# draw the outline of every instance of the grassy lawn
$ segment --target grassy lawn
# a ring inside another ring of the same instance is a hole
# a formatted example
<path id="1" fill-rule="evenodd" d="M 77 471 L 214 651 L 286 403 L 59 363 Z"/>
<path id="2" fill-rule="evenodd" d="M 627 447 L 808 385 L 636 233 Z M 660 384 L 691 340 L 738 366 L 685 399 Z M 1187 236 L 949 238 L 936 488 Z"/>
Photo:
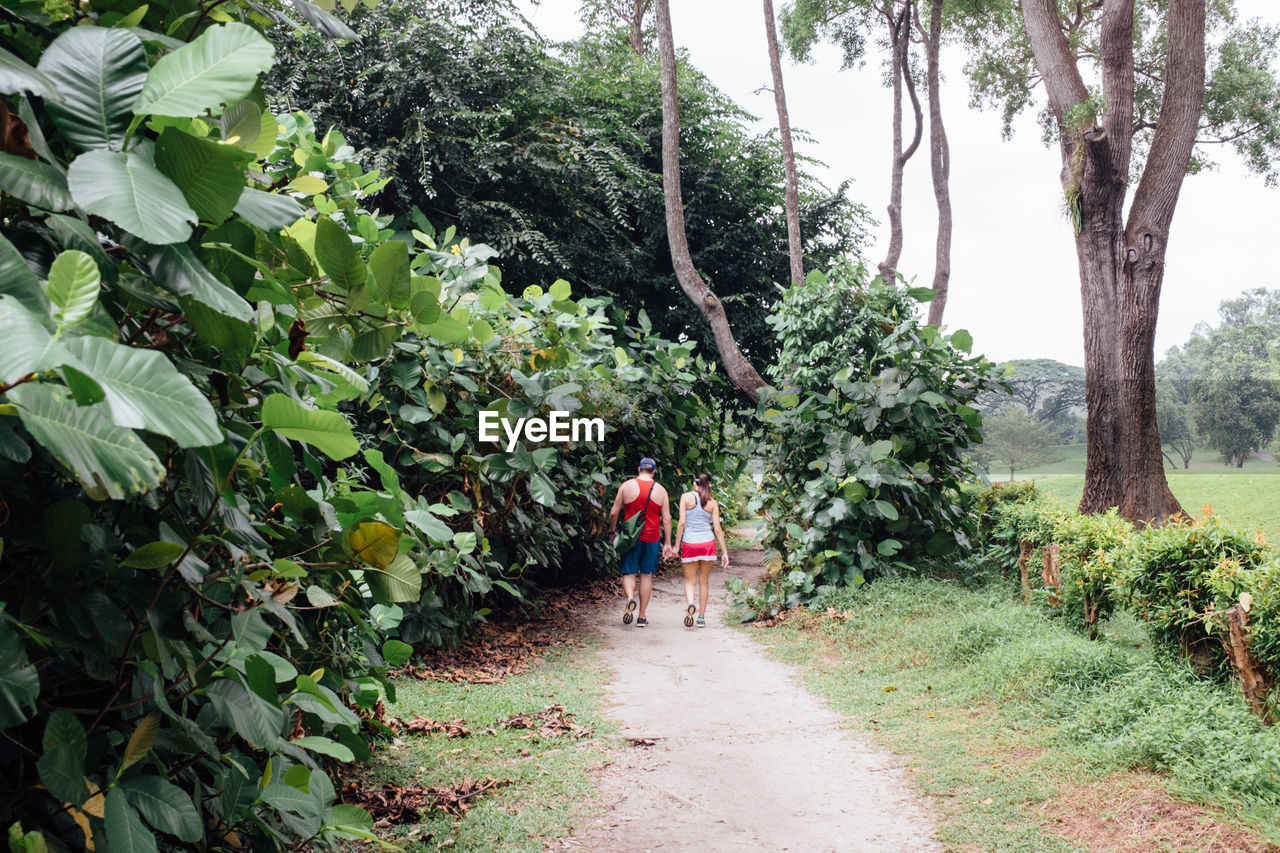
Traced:
<path id="1" fill-rule="evenodd" d="M 417 822 L 377 831 L 404 851 L 435 851 L 443 846 L 466 851 L 543 851 L 548 840 L 570 835 L 595 812 L 597 800 L 589 769 L 600 763 L 617 729 L 604 713 L 604 673 L 592 646 L 561 646 L 544 653 L 548 660 L 499 684 L 460 684 L 402 679 L 398 682 L 398 703 L 388 706 L 388 715 L 410 720 L 416 715 L 441 722 L 462 719 L 471 732 L 467 737 L 451 738 L 442 733 L 401 735 L 400 742 L 381 746 L 369 766 L 357 774 L 365 788 L 393 785 L 417 788 L 456 784 L 465 778 L 483 780 L 486 775 L 512 783 L 475 797 L 462 818 L 433 811 Z M 553 705 L 561 705 L 577 724 L 592 729 L 592 737 L 577 738 L 567 735 L 544 738 L 527 729 L 494 727 L 496 722 L 518 714 L 535 714 Z"/>
<path id="2" fill-rule="evenodd" d="M 1270 543 L 1280 542 L 1280 466 L 1266 463 L 1272 470 L 1247 468 L 1233 473 L 1168 472 L 1170 487 L 1186 511 L 1194 515 L 1207 503 L 1217 514 L 1229 523 L 1250 530 L 1262 530 Z M 1035 481 L 1043 491 L 1069 506 L 1078 505 L 1083 489 L 1084 474 L 1036 476 Z"/>
<path id="3" fill-rule="evenodd" d="M 967 590 L 954 583 L 928 579 L 896 579 L 832 593 L 771 629 L 744 628 L 805 674 L 808 686 L 881 744 L 898 753 L 923 791 L 933 796 L 942 824 L 939 836 L 951 850 L 1056 851 L 1087 849 L 1092 841 L 1107 841 L 1106 850 L 1262 850 L 1258 836 L 1280 843 L 1280 733 L 1258 726 L 1234 691 L 1195 680 L 1183 668 L 1154 661 L 1139 627 L 1123 617 L 1096 643 L 1062 627 L 1036 609 L 1012 600 L 1012 589 Z M 1137 819 L 1153 809 L 1164 818 L 1156 829 Z M 1211 804 L 1206 827 L 1205 809 L 1172 799 L 1169 790 L 1188 801 Z M 1191 834 L 1197 839 L 1195 848 L 1181 846 Z"/>

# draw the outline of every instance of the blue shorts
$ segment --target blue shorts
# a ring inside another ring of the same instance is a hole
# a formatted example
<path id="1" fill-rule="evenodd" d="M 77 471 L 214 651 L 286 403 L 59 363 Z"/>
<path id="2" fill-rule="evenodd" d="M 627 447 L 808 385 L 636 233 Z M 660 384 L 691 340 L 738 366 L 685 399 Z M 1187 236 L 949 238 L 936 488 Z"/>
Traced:
<path id="1" fill-rule="evenodd" d="M 621 557 L 620 574 L 627 575 L 638 573 L 643 574 L 652 574 L 656 570 L 661 552 L 661 541 L 648 542 L 640 541 L 630 550 Z"/>

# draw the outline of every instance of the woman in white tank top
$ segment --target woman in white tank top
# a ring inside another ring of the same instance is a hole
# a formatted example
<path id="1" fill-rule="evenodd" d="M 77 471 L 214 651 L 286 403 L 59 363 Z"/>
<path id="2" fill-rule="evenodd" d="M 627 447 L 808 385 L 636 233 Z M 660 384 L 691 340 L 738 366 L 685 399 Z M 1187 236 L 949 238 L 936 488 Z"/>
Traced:
<path id="1" fill-rule="evenodd" d="M 679 520 L 675 539 L 680 545 L 682 562 L 684 569 L 687 605 L 684 623 L 686 627 L 693 627 L 696 621 L 697 627 L 705 627 L 705 615 L 709 593 L 709 577 L 716 560 L 716 546 L 718 541 L 724 569 L 729 567 L 729 557 L 720 520 L 719 504 L 711 496 L 709 473 L 702 473 L 696 477 L 694 490 L 682 495 L 679 504 Z M 699 603 L 695 606 L 695 590 Z"/>

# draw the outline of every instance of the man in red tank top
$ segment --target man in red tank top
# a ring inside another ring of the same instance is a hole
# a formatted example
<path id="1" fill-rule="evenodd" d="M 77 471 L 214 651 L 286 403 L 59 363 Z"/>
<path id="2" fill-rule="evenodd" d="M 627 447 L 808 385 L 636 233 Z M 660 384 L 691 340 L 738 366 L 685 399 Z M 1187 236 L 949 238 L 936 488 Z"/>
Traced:
<path id="1" fill-rule="evenodd" d="M 624 624 L 631 624 L 634 615 L 637 627 L 644 627 L 648 624 L 646 613 L 652 590 L 652 576 L 661 557 L 672 553 L 671 538 L 672 526 L 668 492 L 654 479 L 657 466 L 653 458 L 645 457 L 639 463 L 636 478 L 624 482 L 618 490 L 609 516 L 609 533 L 611 537 L 615 534 L 620 511 L 624 521 L 643 510 L 645 514 L 642 530 L 637 545 L 622 556 L 620 568 L 624 590 L 628 599 L 622 619 Z M 636 598 L 636 575 L 639 574 L 639 599 Z"/>

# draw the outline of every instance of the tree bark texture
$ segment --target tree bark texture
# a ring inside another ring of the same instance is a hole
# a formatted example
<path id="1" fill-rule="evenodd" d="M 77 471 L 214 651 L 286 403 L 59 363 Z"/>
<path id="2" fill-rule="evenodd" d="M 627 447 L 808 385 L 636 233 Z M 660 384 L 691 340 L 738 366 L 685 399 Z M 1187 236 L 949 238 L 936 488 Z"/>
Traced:
<path id="1" fill-rule="evenodd" d="M 798 181 L 788 109 L 785 95 L 773 4 L 771 0 L 763 0 L 769 57 L 771 68 L 775 103 L 778 115 L 778 121 L 785 177 L 785 215 L 787 227 L 791 280 L 793 285 L 802 283 L 804 279 L 803 259 L 798 202 Z"/>
<path id="2" fill-rule="evenodd" d="M 663 119 L 662 150 L 663 184 L 668 240 L 673 264 L 679 284 L 686 296 L 698 309 L 711 328 L 721 361 L 731 382 L 754 403 L 759 401 L 759 389 L 767 384 L 739 348 L 734 338 L 722 303 L 695 269 L 688 247 L 680 182 L 679 157 L 679 116 L 676 60 L 668 0 L 656 0 L 656 14 L 661 77 L 661 94 Z"/>
<path id="3" fill-rule="evenodd" d="M 1042 581 L 1048 592 L 1048 603 L 1056 608 L 1061 602 L 1060 592 L 1061 582 L 1060 546 L 1054 542 L 1042 547 Z"/>
<path id="4" fill-rule="evenodd" d="M 1272 705 L 1268 700 L 1274 684 L 1274 679 L 1263 664 L 1250 653 L 1247 635 L 1249 612 L 1242 604 L 1236 604 L 1224 611 L 1228 632 L 1221 640 L 1233 671 L 1240 682 L 1244 697 L 1251 710 L 1267 725 L 1272 725 Z"/>
<path id="5" fill-rule="evenodd" d="M 922 138 L 923 116 L 908 62 L 909 28 L 912 0 L 907 0 L 900 10 L 895 2 L 887 3 L 882 11 L 890 34 L 892 91 L 893 95 L 893 153 L 891 171 L 890 201 L 887 209 L 890 227 L 890 240 L 885 259 L 879 266 L 880 277 L 887 283 L 895 280 L 903 244 L 902 203 L 903 175 L 906 163 L 914 155 Z M 902 96 L 904 84 L 913 106 L 915 125 L 912 143 L 903 150 L 903 117 Z"/>
<path id="6" fill-rule="evenodd" d="M 1024 22 L 1060 133 L 1063 188 L 1073 219 L 1081 286 L 1086 376 L 1087 439 L 1086 480 L 1079 511 L 1095 514 L 1115 505 L 1123 517 L 1138 524 L 1159 523 L 1184 513 L 1166 483 L 1155 413 L 1154 339 L 1169 230 L 1179 192 L 1190 160 L 1203 97 L 1205 69 L 1205 0 L 1170 0 L 1167 10 L 1165 89 L 1152 144 L 1126 220 L 1124 210 L 1132 154 L 1131 141 L 1134 125 L 1133 0 L 1103 0 L 1099 60 L 1103 111 L 1097 116 L 1088 108 L 1089 94 L 1064 31 L 1055 0 L 1021 0 Z"/>
<path id="7" fill-rule="evenodd" d="M 948 140 L 942 115 L 940 93 L 940 52 L 942 36 L 942 14 L 944 0 L 931 0 L 929 27 L 927 31 L 917 23 L 926 53 L 926 76 L 928 92 L 931 174 L 938 218 L 935 251 L 935 267 L 932 285 L 935 295 L 930 302 L 927 321 L 929 325 L 941 326 L 947 300 L 951 270 L 951 248 L 953 225 L 949 186 L 950 165 Z"/>
<path id="8" fill-rule="evenodd" d="M 1033 547 L 1032 542 L 1025 540 L 1020 540 L 1018 562 L 1021 595 L 1024 602 L 1029 602 L 1031 588 L 1029 574 L 1029 563 L 1032 555 Z"/>

